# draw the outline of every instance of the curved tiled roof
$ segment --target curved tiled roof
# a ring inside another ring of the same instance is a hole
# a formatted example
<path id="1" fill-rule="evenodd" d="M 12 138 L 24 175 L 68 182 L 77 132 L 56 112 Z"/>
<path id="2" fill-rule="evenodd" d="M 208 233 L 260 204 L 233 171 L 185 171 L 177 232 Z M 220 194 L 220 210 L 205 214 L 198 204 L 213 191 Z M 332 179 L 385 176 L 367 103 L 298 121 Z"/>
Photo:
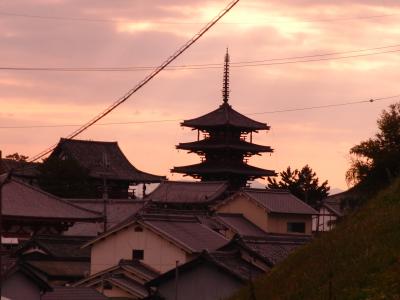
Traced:
<path id="1" fill-rule="evenodd" d="M 117 142 L 109 142 L 91 141 L 68 139 L 61 139 L 51 156 L 56 156 L 62 153 L 76 160 L 83 167 L 84 167 L 90 171 L 90 176 L 96 178 L 103 178 L 105 175 L 108 179 L 119 180 L 123 180 L 135 182 L 159 182 L 166 178 L 141 171 L 134 167 L 125 156 L 119 147 Z"/>
<path id="2" fill-rule="evenodd" d="M 14 179 L 12 179 L 3 185 L 3 218 L 14 218 L 22 219 L 26 218 L 31 219 L 44 219 L 53 220 L 57 219 L 63 221 L 98 221 L 102 219 L 101 214 L 85 209 L 45 192 L 40 189 Z"/>
<path id="3" fill-rule="evenodd" d="M 253 131 L 258 130 L 268 130 L 269 128 L 267 124 L 256 121 L 249 118 L 241 114 L 233 109 L 228 103 L 224 103 L 217 109 L 207 114 L 200 117 L 184 121 L 180 124 L 183 126 L 201 129 L 204 129 L 212 127 L 225 126 L 230 126 L 245 130 Z"/>

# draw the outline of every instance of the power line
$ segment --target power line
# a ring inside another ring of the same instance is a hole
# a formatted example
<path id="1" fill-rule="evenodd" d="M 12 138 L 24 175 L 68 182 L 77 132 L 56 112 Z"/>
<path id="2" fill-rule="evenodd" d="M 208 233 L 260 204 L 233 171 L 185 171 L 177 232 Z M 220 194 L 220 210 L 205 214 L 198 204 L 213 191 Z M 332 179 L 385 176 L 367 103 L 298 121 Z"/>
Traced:
<path id="1" fill-rule="evenodd" d="M 323 105 L 294 108 L 285 109 L 269 111 L 248 113 L 245 115 L 255 115 L 272 114 L 290 112 L 302 111 L 328 108 L 352 105 L 366 103 L 370 103 L 392 99 L 400 97 L 400 93 L 392 96 L 373 98 L 366 100 L 353 101 L 340 103 Z M 96 126 L 125 125 L 134 124 L 163 123 L 170 122 L 178 122 L 183 121 L 183 117 L 179 119 L 171 119 L 151 120 L 137 121 L 117 122 L 101 123 L 93 124 Z M 0 129 L 24 129 L 47 128 L 74 127 L 82 126 L 79 124 L 62 124 L 58 125 L 40 125 L 18 126 L 0 126 Z"/>
<path id="2" fill-rule="evenodd" d="M 381 54 L 399 52 L 399 49 L 354 55 L 334 57 L 329 57 L 317 59 L 295 60 L 296 59 L 315 58 L 327 56 L 340 55 L 352 53 L 356 53 L 400 47 L 400 44 L 391 45 L 378 47 L 359 49 L 347 51 L 326 53 L 310 55 L 266 59 L 232 62 L 230 66 L 238 68 L 243 67 L 288 64 L 329 60 L 333 60 L 358 57 L 377 55 Z M 72 68 L 64 67 L 0 67 L 0 70 L 9 71 L 46 71 L 69 72 L 121 72 L 144 71 L 153 70 L 156 67 L 146 66 L 132 66 L 130 67 L 70 67 Z M 205 64 L 196 64 L 174 65 L 164 68 L 166 70 L 205 69 L 213 69 L 222 67 L 220 63 L 207 63 Z"/>
<path id="3" fill-rule="evenodd" d="M 76 130 L 66 137 L 69 139 L 72 139 L 89 128 L 103 118 L 109 114 L 119 106 L 125 102 L 135 93 L 139 90 L 154 78 L 198 40 L 207 32 L 225 15 L 239 2 L 239 0 L 235 0 L 231 2 L 222 10 L 204 27 L 187 42 L 182 46 L 174 53 L 163 62 L 160 66 L 155 69 L 134 87 L 99 114 L 93 118 Z M 29 160 L 31 162 L 36 161 L 51 152 L 58 145 L 56 144 L 38 154 Z"/>
<path id="4" fill-rule="evenodd" d="M 0 11 L 0 15 L 11 17 L 15 17 L 35 19 L 49 20 L 62 21 L 83 22 L 100 23 L 116 23 L 118 24 L 130 22 L 142 23 L 157 24 L 182 25 L 195 25 L 208 24 L 205 22 L 198 21 L 196 22 L 188 22 L 166 21 L 144 20 L 139 20 L 125 19 L 121 20 L 115 19 L 91 18 L 78 17 L 74 17 L 66 16 L 68 17 L 58 16 L 47 16 L 34 14 L 20 13 L 11 12 L 5 11 Z M 271 19 L 261 19 L 250 22 L 222 22 L 219 24 L 226 24 L 230 25 L 239 24 L 258 24 L 263 25 L 259 22 L 268 22 L 268 24 L 295 23 L 325 23 L 346 21 L 357 20 L 370 19 L 374 19 L 392 17 L 399 16 L 400 14 L 381 14 L 379 15 L 372 15 L 349 17 L 328 18 L 314 19 L 293 20 L 271 21 Z"/>

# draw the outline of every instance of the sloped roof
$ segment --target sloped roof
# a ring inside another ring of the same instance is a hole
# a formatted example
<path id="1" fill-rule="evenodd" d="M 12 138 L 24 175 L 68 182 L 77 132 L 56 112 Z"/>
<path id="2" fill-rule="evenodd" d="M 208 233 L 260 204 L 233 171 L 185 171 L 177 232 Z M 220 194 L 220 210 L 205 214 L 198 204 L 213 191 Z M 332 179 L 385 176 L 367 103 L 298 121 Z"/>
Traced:
<path id="1" fill-rule="evenodd" d="M 250 221 L 241 214 L 233 213 L 217 213 L 216 219 L 233 230 L 236 233 L 242 236 L 265 236 L 268 234 Z"/>
<path id="2" fill-rule="evenodd" d="M 250 197 L 256 201 L 270 212 L 273 213 L 300 214 L 318 214 L 318 212 L 308 205 L 293 195 L 288 191 L 280 190 L 258 189 L 243 189 L 244 194 Z"/>
<path id="3" fill-rule="evenodd" d="M 123 180 L 135 182 L 145 182 L 149 183 L 158 182 L 166 178 L 163 176 L 159 176 L 141 171 L 134 167 L 125 156 L 119 147 L 118 142 L 112 142 L 90 141 L 70 139 L 61 139 L 51 156 L 57 156 L 63 153 L 79 162 L 79 164 L 90 171 L 90 176 L 97 178 L 103 178 L 105 175 L 108 179 L 119 180 Z"/>
<path id="4" fill-rule="evenodd" d="M 165 237 L 174 241 L 191 252 L 198 253 L 204 250 L 214 251 L 229 241 L 222 236 L 201 223 L 199 221 L 196 217 L 190 216 L 175 216 L 167 215 L 169 216 L 157 215 L 147 215 L 142 218 L 141 223 L 148 226 Z"/>
<path id="5" fill-rule="evenodd" d="M 101 215 L 95 212 L 82 208 L 43 191 L 40 189 L 14 179 L 12 179 L 3 186 L 3 217 L 6 218 L 33 219 L 41 219 L 67 221 L 98 221 L 102 219 Z"/>
<path id="6" fill-rule="evenodd" d="M 185 272 L 189 271 L 200 265 L 209 264 L 216 266 L 220 270 L 230 275 L 243 282 L 247 282 L 250 278 L 250 273 L 253 278 L 258 276 L 264 273 L 264 271 L 252 264 L 242 259 L 239 251 L 212 251 L 214 252 L 203 251 L 198 257 L 182 265 L 178 266 L 178 269 L 180 276 L 184 276 Z M 146 285 L 150 287 L 155 286 L 159 286 L 163 282 L 170 279 L 174 279 L 175 277 L 176 270 L 172 269 L 147 283 Z"/>
<path id="7" fill-rule="evenodd" d="M 150 200 L 154 202 L 181 204 L 199 204 L 212 202 L 222 195 L 228 189 L 228 183 L 224 181 L 196 182 L 172 181 L 163 181 L 152 193 L 147 196 L 145 200 Z"/>
<path id="8" fill-rule="evenodd" d="M 149 214 L 138 214 L 130 217 L 126 220 L 123 221 L 118 225 L 88 242 L 83 247 L 88 246 L 106 237 L 134 224 L 139 224 L 159 235 L 179 247 L 190 253 L 198 253 L 206 249 L 211 251 L 216 249 L 227 243 L 228 240 L 202 223 L 196 216 L 186 215 Z"/>
<path id="9" fill-rule="evenodd" d="M 89 300 L 105 300 L 110 299 L 103 295 L 96 290 L 92 288 L 86 287 L 54 287 L 53 292 L 49 292 L 44 294 L 41 299 L 44 300 L 84 300 L 82 299 Z"/>
<path id="10" fill-rule="evenodd" d="M 268 130 L 269 128 L 267 124 L 256 121 L 249 118 L 236 111 L 227 103 L 224 103 L 215 110 L 207 114 L 200 117 L 184 121 L 180 124 L 183 126 L 201 129 L 220 126 L 230 126 L 246 130 L 252 130 L 250 131 L 261 130 Z"/>
<path id="11" fill-rule="evenodd" d="M 148 281 L 158 276 L 159 272 L 140 261 L 125 260 L 121 260 L 118 265 L 99 272 L 81 280 L 73 285 L 76 286 L 82 286 L 91 287 L 95 286 L 103 281 L 108 282 L 131 294 L 141 297 L 147 297 L 148 292 L 144 285 Z"/>
<path id="12" fill-rule="evenodd" d="M 74 281 L 83 277 L 89 272 L 90 268 L 90 261 L 78 261 L 62 260 L 60 261 L 56 260 L 52 261 L 42 260 L 28 260 L 27 264 L 33 267 L 47 276 L 57 278 L 69 278 Z"/>
<path id="13" fill-rule="evenodd" d="M 311 241 L 311 238 L 308 236 L 299 236 L 279 234 L 269 234 L 268 236 L 262 237 L 242 237 L 241 240 L 249 247 L 261 255 L 269 261 L 274 265 L 275 265 L 286 259 L 288 255 L 296 249 Z"/>
<path id="14" fill-rule="evenodd" d="M 17 252 L 24 255 L 25 251 L 29 251 L 30 248 L 35 248 L 37 247 L 46 253 L 52 258 L 84 259 L 90 260 L 90 249 L 82 249 L 81 246 L 90 239 L 88 237 L 66 236 L 42 235 L 38 235 L 33 237 L 19 246 Z"/>
<path id="15" fill-rule="evenodd" d="M 143 208 L 146 202 L 129 199 L 108 199 L 106 203 L 107 229 L 115 226 L 128 217 L 136 213 Z M 104 230 L 104 223 L 76 223 L 67 230 L 64 234 L 74 236 L 96 236 Z M 64 199 L 80 207 L 94 211 L 103 214 L 104 206 L 104 201 L 101 199 Z"/>

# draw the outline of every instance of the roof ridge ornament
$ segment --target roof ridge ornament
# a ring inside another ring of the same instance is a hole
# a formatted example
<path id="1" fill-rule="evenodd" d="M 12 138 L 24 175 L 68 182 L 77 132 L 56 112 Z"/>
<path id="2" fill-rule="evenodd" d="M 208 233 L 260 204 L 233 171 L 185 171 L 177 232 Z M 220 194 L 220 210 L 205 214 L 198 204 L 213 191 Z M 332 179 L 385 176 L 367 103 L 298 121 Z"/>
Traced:
<path id="1" fill-rule="evenodd" d="M 224 103 L 228 103 L 229 97 L 229 66 L 230 58 L 228 50 L 228 48 L 227 47 L 224 62 L 224 67 L 223 86 L 223 92 L 222 90 L 223 97 L 223 101 Z"/>

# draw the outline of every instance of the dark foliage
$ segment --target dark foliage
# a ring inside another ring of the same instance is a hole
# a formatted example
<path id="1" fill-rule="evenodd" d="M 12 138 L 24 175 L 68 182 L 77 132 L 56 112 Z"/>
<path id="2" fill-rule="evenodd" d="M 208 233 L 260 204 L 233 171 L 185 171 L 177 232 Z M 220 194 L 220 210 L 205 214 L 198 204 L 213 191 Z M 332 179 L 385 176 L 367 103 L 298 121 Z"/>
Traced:
<path id="1" fill-rule="evenodd" d="M 360 143 L 351 148 L 350 152 L 353 156 L 351 167 L 347 172 L 346 178 L 349 183 L 356 184 L 359 188 L 367 190 L 377 190 L 388 185 L 394 178 L 400 175 L 400 102 L 389 106 L 389 110 L 384 110 L 377 122 L 379 131 L 374 137 Z"/>
<path id="2" fill-rule="evenodd" d="M 6 159 L 10 159 L 18 162 L 26 162 L 28 158 L 28 156 L 23 155 L 16 152 L 17 153 L 11 154 L 6 156 Z"/>
<path id="3" fill-rule="evenodd" d="M 320 201 L 328 196 L 328 193 L 330 189 L 328 185 L 328 181 L 325 181 L 321 184 L 319 184 L 319 180 L 314 171 L 307 165 L 300 170 L 297 169 L 293 170 L 289 167 L 284 171 L 280 172 L 280 179 L 279 183 L 275 178 L 268 178 L 268 187 L 274 189 L 287 189 L 294 195 L 308 204 L 314 207 L 317 207 Z"/>
<path id="4" fill-rule="evenodd" d="M 40 173 L 38 180 L 39 186 L 44 190 L 59 197 L 68 198 L 95 198 L 98 190 L 98 188 L 90 179 L 88 170 L 80 166 L 76 160 L 70 158 L 62 159 L 55 157 L 47 159 L 37 167 Z"/>

